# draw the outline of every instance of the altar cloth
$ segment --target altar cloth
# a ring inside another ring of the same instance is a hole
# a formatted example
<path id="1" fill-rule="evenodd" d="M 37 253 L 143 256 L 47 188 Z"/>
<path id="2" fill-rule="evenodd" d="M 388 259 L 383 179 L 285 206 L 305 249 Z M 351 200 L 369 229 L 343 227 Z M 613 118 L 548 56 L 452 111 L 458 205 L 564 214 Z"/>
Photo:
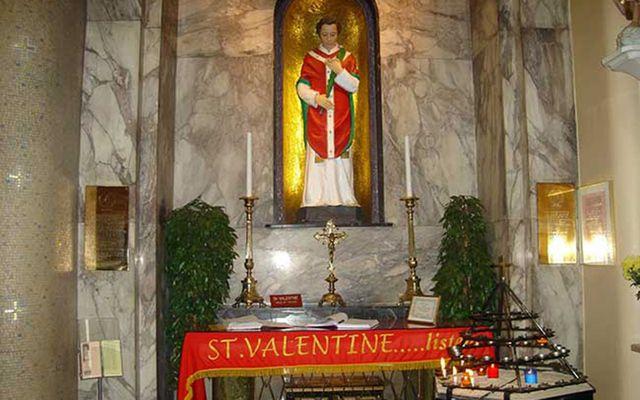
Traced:
<path id="1" fill-rule="evenodd" d="M 310 373 L 331 373 L 434 368 L 439 365 L 440 358 L 448 358 L 447 348 L 462 342 L 461 334 L 469 328 L 381 329 L 354 331 L 312 331 L 210 332 L 190 332 L 185 335 L 182 351 L 178 387 L 178 400 L 205 400 L 205 394 L 203 378 L 211 377 L 279 375 Z M 493 349 L 482 348 L 468 351 L 475 356 L 493 355 Z"/>

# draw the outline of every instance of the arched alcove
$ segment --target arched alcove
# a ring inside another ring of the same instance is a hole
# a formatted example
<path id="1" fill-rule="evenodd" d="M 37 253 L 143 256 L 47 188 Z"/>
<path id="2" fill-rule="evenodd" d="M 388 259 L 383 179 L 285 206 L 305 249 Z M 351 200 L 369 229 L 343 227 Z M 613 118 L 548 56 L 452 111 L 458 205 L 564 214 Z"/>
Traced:
<path id="1" fill-rule="evenodd" d="M 275 8 L 274 29 L 274 214 L 275 224 L 296 224 L 296 212 L 300 207 L 304 177 L 304 161 L 305 147 L 301 107 L 295 88 L 304 55 L 319 44 L 315 31 L 315 25 L 322 16 L 328 14 L 336 16 L 342 24 L 340 42 L 356 57 L 360 72 L 360 86 L 354 97 L 355 132 L 353 144 L 354 184 L 355 194 L 362 210 L 362 220 L 358 223 L 366 225 L 384 224 L 382 138 L 380 86 L 380 63 L 378 17 L 377 9 L 374 0 L 278 0 Z"/>

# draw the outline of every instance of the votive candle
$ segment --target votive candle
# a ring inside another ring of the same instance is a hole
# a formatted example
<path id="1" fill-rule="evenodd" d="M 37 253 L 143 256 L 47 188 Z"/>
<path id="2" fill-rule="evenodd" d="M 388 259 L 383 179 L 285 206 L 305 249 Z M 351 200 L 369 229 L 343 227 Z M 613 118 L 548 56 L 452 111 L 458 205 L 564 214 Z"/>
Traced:
<path id="1" fill-rule="evenodd" d="M 530 368 L 526 370 L 525 371 L 525 383 L 528 384 L 537 384 L 538 382 L 538 374 L 536 369 L 534 368 Z"/>
<path id="2" fill-rule="evenodd" d="M 498 379 L 499 377 L 499 370 L 498 365 L 494 364 L 496 363 L 491 363 L 487 369 L 487 377 L 490 379 Z"/>

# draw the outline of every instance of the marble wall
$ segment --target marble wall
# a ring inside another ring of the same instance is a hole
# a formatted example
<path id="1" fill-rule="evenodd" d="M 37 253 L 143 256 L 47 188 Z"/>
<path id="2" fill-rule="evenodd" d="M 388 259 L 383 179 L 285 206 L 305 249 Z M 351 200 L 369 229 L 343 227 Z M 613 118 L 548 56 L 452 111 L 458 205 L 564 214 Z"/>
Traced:
<path id="1" fill-rule="evenodd" d="M 581 313 L 582 301 L 581 273 L 577 266 L 542 266 L 537 262 L 536 182 L 577 182 L 576 138 L 572 78 L 567 1 L 511 0 L 472 0 L 472 39 L 474 51 L 474 74 L 478 123 L 478 153 L 479 171 L 490 171 L 478 174 L 479 196 L 487 204 L 493 228 L 492 239 L 494 255 L 503 255 L 514 264 L 511 270 L 511 285 L 529 306 L 540 312 L 542 321 L 557 331 L 559 341 L 573 350 L 571 361 L 578 366 L 582 366 L 582 317 Z"/>
<path id="2" fill-rule="evenodd" d="M 86 271 L 80 258 L 78 269 L 78 318 L 117 318 L 122 342 L 124 376 L 105 380 L 105 399 L 157 399 L 163 380 L 156 378 L 165 372 L 157 367 L 157 343 L 163 339 L 156 332 L 162 328 L 157 316 L 159 287 L 157 265 L 162 262 L 160 216 L 167 213 L 172 204 L 173 132 L 177 2 L 169 0 L 89 0 L 88 5 L 88 22 L 86 30 L 82 117 L 81 155 L 79 184 L 81 189 L 79 215 L 83 217 L 83 194 L 85 185 L 131 185 L 130 264 L 127 272 Z M 94 399 L 96 394 L 96 380 L 79 381 L 79 399 Z M 82 222 L 80 224 L 78 252 L 82 254 Z"/>
<path id="3" fill-rule="evenodd" d="M 383 140 L 386 220 L 395 226 L 386 228 L 345 229 L 350 236 L 337 252 L 338 288 L 350 303 L 393 303 L 404 289 L 406 235 L 404 207 L 398 199 L 404 194 L 403 155 L 403 137 L 408 134 L 414 147 L 412 160 L 414 187 L 420 199 L 417 211 L 418 274 L 424 278 L 423 289 L 431 288 L 440 233 L 438 222 L 449 196 L 456 194 L 476 194 L 476 162 L 475 125 L 468 0 L 414 2 L 386 0 L 377 2 L 380 26 L 383 116 Z M 272 221 L 273 197 L 273 70 L 273 0 L 246 2 L 241 1 L 181 0 L 178 39 L 175 176 L 174 207 L 180 207 L 200 194 L 206 202 L 225 207 L 242 238 L 243 209 L 239 198 L 244 187 L 244 136 L 237 132 L 253 131 L 254 135 L 254 190 L 260 198 L 257 206 L 255 240 L 256 274 L 262 294 L 300 291 L 308 302 L 316 302 L 324 290 L 326 249 L 312 239 L 315 229 L 270 229 L 261 227 Z M 239 293 L 243 271 L 242 260 L 237 259 L 231 293 Z M 309 276 L 301 282 L 300 275 Z"/>
<path id="4" fill-rule="evenodd" d="M 78 271 L 78 317 L 114 317 L 119 319 L 124 349 L 125 377 L 107 380 L 106 399 L 153 399 L 164 394 L 162 375 L 162 329 L 161 268 L 163 263 L 161 218 L 172 208 L 179 207 L 198 196 L 227 210 L 240 238 L 244 236 L 242 204 L 238 199 L 244 188 L 244 136 L 238 132 L 254 132 L 254 189 L 259 198 L 254 229 L 255 274 L 261 294 L 300 292 L 313 304 L 325 290 L 326 249 L 312 238 L 317 229 L 305 228 L 272 229 L 263 227 L 272 221 L 273 199 L 273 0 L 89 0 L 82 117 L 80 185 L 134 185 L 133 255 L 130 271 L 114 273 Z M 538 267 L 536 257 L 535 182 L 576 180 L 571 66 L 566 1 L 540 0 L 381 0 L 376 2 L 379 13 L 381 53 L 384 170 L 386 219 L 392 227 L 344 228 L 350 237 L 336 250 L 337 288 L 350 304 L 393 304 L 405 287 L 407 242 L 404 208 L 398 199 L 404 192 L 402 140 L 408 134 L 414 146 L 412 162 L 414 187 L 419 198 L 416 233 L 418 269 L 424 291 L 431 289 L 441 231 L 437 221 L 450 194 L 478 194 L 487 205 L 494 255 L 505 254 L 514 264 L 512 286 L 559 332 L 559 340 L 574 350 L 574 361 L 580 362 L 581 338 L 581 295 L 579 270 L 569 267 Z M 243 260 L 238 258 L 232 278 L 232 295 L 240 294 L 240 280 L 244 275 Z M 80 382 L 79 398 L 95 398 L 95 387 L 89 382 Z M 239 239 L 238 253 L 243 254 L 244 242 Z"/>
<path id="5" fill-rule="evenodd" d="M 136 184 L 136 148 L 138 120 L 140 49 L 141 36 L 140 5 L 132 2 L 120 4 L 96 1 L 88 1 L 88 20 L 86 29 L 80 150 L 79 201 L 79 229 L 78 254 L 83 255 L 84 207 L 84 190 L 87 185 L 119 185 L 128 186 Z M 105 399 L 136 399 L 136 353 L 135 304 L 134 297 L 136 282 L 132 259 L 128 271 L 90 271 L 85 269 L 82 255 L 78 260 L 78 319 L 91 318 L 114 318 L 118 320 L 123 360 L 123 376 L 104 380 Z M 79 383 L 79 399 L 94 399 L 97 392 L 97 380 L 86 380 Z M 130 231 L 135 238 L 135 207 L 130 207 L 131 215 Z M 130 190 L 132 200 L 135 192 Z"/>

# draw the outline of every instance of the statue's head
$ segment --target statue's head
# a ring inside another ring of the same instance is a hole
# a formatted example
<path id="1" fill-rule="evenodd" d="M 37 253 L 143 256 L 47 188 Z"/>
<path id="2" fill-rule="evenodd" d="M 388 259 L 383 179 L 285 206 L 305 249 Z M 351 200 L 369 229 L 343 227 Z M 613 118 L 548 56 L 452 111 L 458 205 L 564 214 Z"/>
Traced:
<path id="1" fill-rule="evenodd" d="M 326 48 L 331 49 L 337 44 L 338 40 L 338 36 L 340 32 L 341 28 L 340 22 L 335 17 L 331 16 L 325 16 L 320 19 L 316 25 L 316 32 L 320 39 L 322 44 Z"/>

